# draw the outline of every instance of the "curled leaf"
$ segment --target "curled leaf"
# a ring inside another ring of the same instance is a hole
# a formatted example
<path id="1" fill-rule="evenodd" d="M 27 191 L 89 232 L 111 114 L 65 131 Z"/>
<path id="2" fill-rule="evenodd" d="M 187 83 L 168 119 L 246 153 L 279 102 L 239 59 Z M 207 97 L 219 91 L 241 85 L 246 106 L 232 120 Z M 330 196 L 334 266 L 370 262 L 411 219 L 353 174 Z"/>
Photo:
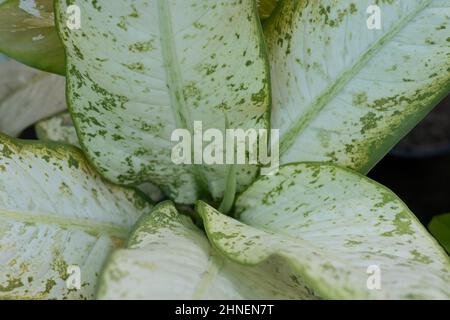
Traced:
<path id="1" fill-rule="evenodd" d="M 60 76 L 36 70 L 14 61 L 11 60 L 0 63 L 0 131 L 11 136 L 18 136 L 24 129 L 38 121 L 66 109 L 65 88 L 65 79 Z"/>
<path id="2" fill-rule="evenodd" d="M 450 259 L 403 203 L 390 191 L 369 179 L 345 169 L 325 164 L 305 163 L 283 166 L 276 175 L 259 179 L 236 200 L 236 220 L 222 214 L 200 202 L 198 212 L 203 218 L 208 237 L 216 248 L 229 259 L 248 265 L 257 265 L 270 258 L 279 260 L 293 268 L 295 277 L 300 279 L 320 297 L 330 299 L 450 299 Z"/>
<path id="3" fill-rule="evenodd" d="M 142 217 L 128 243 L 127 248 L 115 251 L 106 265 L 101 278 L 97 297 L 101 299 L 286 299 L 311 299 L 316 297 L 301 282 L 292 275 L 290 268 L 274 260 L 266 261 L 255 267 L 244 266 L 223 257 L 209 243 L 204 233 L 193 224 L 189 217 L 180 215 L 172 203 L 166 202 L 157 206 L 152 213 Z"/>

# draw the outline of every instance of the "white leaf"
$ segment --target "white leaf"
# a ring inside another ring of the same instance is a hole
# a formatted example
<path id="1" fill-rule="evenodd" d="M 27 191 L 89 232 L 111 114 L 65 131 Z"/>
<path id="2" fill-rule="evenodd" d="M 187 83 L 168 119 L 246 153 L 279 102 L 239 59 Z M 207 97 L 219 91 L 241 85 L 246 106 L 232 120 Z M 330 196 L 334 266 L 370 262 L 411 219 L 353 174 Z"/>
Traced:
<path id="1" fill-rule="evenodd" d="M 370 17 L 367 9 L 371 3 L 365 0 L 347 1 L 322 0 L 310 1 L 286 0 L 281 3 L 277 12 L 269 21 L 265 31 L 270 54 L 273 94 L 272 127 L 281 129 L 281 164 L 303 161 L 316 161 L 333 162 L 366 173 L 443 98 L 450 93 L 450 34 L 449 30 L 450 0 L 411 0 L 377 1 L 380 10 L 381 30 L 368 28 L 367 21 Z"/>
<path id="2" fill-rule="evenodd" d="M 171 202 L 166 202 L 156 206 L 152 214 L 146 215 L 141 219 L 129 241 L 127 249 L 118 250 L 112 255 L 103 272 L 98 293 L 99 299 L 284 299 L 315 298 L 312 294 L 292 273 L 289 267 L 274 260 L 268 260 L 255 267 L 244 266 L 230 261 L 219 254 L 209 243 L 204 233 L 193 224 L 189 217 L 179 214 Z"/>
<path id="3" fill-rule="evenodd" d="M 417 220 L 400 199 L 384 187 L 358 174 L 335 166 L 310 163 L 284 165 L 276 175 L 262 178 L 249 187 L 236 201 L 236 216 L 239 221 L 223 215 L 201 202 L 198 211 L 204 219 L 205 228 L 213 245 L 230 259 L 249 265 L 257 265 L 269 258 L 281 260 L 295 269 L 297 277 L 301 279 L 321 297 L 329 299 L 450 299 L 450 258 Z"/>
<path id="4" fill-rule="evenodd" d="M 101 268 L 110 250 L 121 245 L 128 235 L 130 229 L 140 215 L 151 211 L 151 206 L 145 197 L 133 190 L 112 185 L 102 180 L 88 164 L 78 149 L 67 146 L 25 142 L 11 139 L 0 134 L 0 299 L 88 299 L 93 297 Z M 72 279 L 75 286 L 78 280 L 81 287 L 72 287 Z M 71 273 L 79 268 L 80 273 Z"/>

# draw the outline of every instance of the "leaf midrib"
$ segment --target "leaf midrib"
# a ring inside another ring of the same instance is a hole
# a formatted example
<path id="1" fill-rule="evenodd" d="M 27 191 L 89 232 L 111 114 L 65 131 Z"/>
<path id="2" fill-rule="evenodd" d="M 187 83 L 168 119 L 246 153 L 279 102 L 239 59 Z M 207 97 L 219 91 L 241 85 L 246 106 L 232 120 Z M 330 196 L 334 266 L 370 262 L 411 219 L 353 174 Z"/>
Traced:
<path id="1" fill-rule="evenodd" d="M 310 104 L 306 111 L 287 132 L 281 139 L 280 144 L 280 155 L 282 155 L 290 148 L 297 138 L 319 114 L 324 108 L 343 88 L 367 63 L 375 55 L 407 25 L 431 4 L 433 0 L 427 0 L 422 5 L 418 5 L 417 9 L 398 21 L 395 25 L 362 54 L 353 64 L 339 75 L 334 83 L 330 86 Z"/>
<path id="2" fill-rule="evenodd" d="M 212 286 L 217 278 L 225 262 L 223 258 L 217 255 L 212 246 L 211 245 L 208 260 L 208 267 L 204 272 L 199 282 L 196 287 L 192 296 L 192 299 L 197 300 L 205 299 L 206 295 L 208 291 Z"/>
<path id="3" fill-rule="evenodd" d="M 170 96 L 171 106 L 177 127 L 187 129 L 193 136 L 194 132 L 193 123 L 184 94 L 182 75 L 179 62 L 177 55 L 176 47 L 172 25 L 172 18 L 169 0 L 158 0 L 158 10 L 160 34 L 160 39 L 163 57 L 167 78 L 167 82 Z M 201 168 L 197 164 L 190 167 L 201 193 L 208 189 L 207 180 Z"/>
<path id="4" fill-rule="evenodd" d="M 93 233 L 99 235 L 104 234 L 125 239 L 127 238 L 129 231 L 126 227 L 119 226 L 113 223 L 103 223 L 87 219 L 63 217 L 58 217 L 49 213 L 29 212 L 23 211 L 19 212 L 0 208 L 0 219 L 12 220 L 25 223 L 34 223 L 48 225 L 56 225 L 64 229 L 78 229 L 89 233 Z"/>

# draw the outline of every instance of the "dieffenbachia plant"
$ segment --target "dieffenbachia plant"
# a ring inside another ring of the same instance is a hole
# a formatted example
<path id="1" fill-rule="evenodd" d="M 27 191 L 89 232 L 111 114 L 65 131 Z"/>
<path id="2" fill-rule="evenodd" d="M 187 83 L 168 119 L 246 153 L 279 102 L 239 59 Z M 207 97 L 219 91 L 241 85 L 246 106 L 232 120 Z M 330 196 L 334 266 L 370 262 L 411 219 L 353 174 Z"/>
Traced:
<path id="1" fill-rule="evenodd" d="M 260 18 L 267 18 L 262 33 L 255 1 L 173 0 L 105 1 L 55 0 L 56 24 L 66 51 L 67 97 L 75 128 L 65 113 L 36 124 L 40 138 L 79 144 L 99 174 L 116 183 L 136 185 L 155 181 L 175 203 L 163 202 L 150 212 L 151 204 L 134 191 L 104 182 L 75 149 L 44 144 L 25 144 L 2 137 L 8 147 L 0 151 L 0 157 L 9 163 L 0 174 L 5 199 L 19 199 L 14 190 L 26 189 L 28 202 L 8 202 L 5 211 L 24 212 L 24 217 L 49 216 L 35 224 L 43 228 L 51 224 L 62 237 L 45 239 L 43 250 L 64 245 L 67 256 L 62 272 L 71 264 L 87 268 L 88 280 L 83 292 L 66 289 L 67 272 L 58 278 L 52 268 L 56 255 L 29 256 L 24 243 L 23 262 L 50 265 L 29 292 L 24 278 L 36 279 L 13 264 L 1 264 L 0 287 L 13 290 L 3 297 L 60 298 L 91 298 L 95 289 L 99 299 L 131 298 L 144 299 L 262 299 L 338 299 L 450 299 L 450 258 L 407 208 L 392 192 L 350 169 L 365 173 L 449 91 L 449 0 L 422 0 L 376 1 L 384 14 L 380 31 L 367 28 L 367 2 L 280 0 L 275 11 L 268 16 L 277 1 L 260 1 Z M 175 165 L 171 160 L 171 133 L 181 127 L 193 133 L 195 120 L 203 121 L 204 129 L 281 129 L 281 169 L 255 181 L 259 166 Z M 117 241 L 104 224 L 120 230 L 120 244 L 137 217 L 141 216 L 125 244 L 112 253 L 98 276 L 105 257 Z M 69 28 L 66 22 L 71 16 L 71 4 L 80 8 L 80 28 Z M 232 202 L 236 190 L 240 192 L 231 211 L 221 213 L 215 207 L 223 197 Z M 85 259 L 95 239 L 105 239 L 97 256 Z M 22 235 L 14 230 L 5 232 L 8 245 Z M 81 245 L 70 241 L 72 229 L 80 230 Z M 60 197 L 62 181 L 71 191 Z M 195 211 L 177 204 L 197 203 Z M 94 234 L 83 227 L 101 225 Z M 36 187 L 26 179 L 45 181 Z M 26 175 L 18 171 L 13 165 L 26 169 Z M 5 255 L 0 242 L 0 263 Z M 28 8 L 37 1 L 26 0 Z M 80 160 L 75 168 L 72 157 Z M 7 219 L 22 215 L 4 215 Z M 297 161 L 325 161 L 317 163 Z"/>
<path id="2" fill-rule="evenodd" d="M 446 250 L 450 255 L 450 214 L 445 214 L 433 218 L 428 227 L 430 231 L 434 236 Z"/>

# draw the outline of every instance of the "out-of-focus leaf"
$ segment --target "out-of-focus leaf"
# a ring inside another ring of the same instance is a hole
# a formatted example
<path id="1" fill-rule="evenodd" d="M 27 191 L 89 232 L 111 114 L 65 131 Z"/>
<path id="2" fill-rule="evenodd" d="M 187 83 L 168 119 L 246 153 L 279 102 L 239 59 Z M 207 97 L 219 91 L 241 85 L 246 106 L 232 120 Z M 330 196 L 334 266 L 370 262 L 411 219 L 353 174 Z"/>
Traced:
<path id="1" fill-rule="evenodd" d="M 429 229 L 430 231 L 433 235 L 446 250 L 450 255 L 450 214 L 445 214 L 438 216 L 434 217 L 429 225 Z"/>
<path id="2" fill-rule="evenodd" d="M 65 61 L 64 48 L 60 40 L 55 27 L 53 8 L 53 0 L 7 0 L 3 3 L 0 3 L 0 52 L 32 67 L 46 71 L 63 75 L 65 72 Z"/>
<path id="3" fill-rule="evenodd" d="M 258 5 L 259 13 L 261 19 L 266 19 L 270 17 L 274 10 L 280 0 L 259 0 L 257 1 Z"/>
<path id="4" fill-rule="evenodd" d="M 70 144 L 75 146 L 79 146 L 77 134 L 71 118 L 70 113 L 66 112 L 60 114 L 38 122 L 35 126 L 37 135 L 39 140 L 46 141 L 53 141 L 65 143 Z"/>
<path id="5" fill-rule="evenodd" d="M 39 71 L 11 60 L 0 63 L 0 131 L 11 136 L 18 136 L 24 129 L 38 121 L 66 109 L 65 90 L 65 79 L 61 76 Z"/>

